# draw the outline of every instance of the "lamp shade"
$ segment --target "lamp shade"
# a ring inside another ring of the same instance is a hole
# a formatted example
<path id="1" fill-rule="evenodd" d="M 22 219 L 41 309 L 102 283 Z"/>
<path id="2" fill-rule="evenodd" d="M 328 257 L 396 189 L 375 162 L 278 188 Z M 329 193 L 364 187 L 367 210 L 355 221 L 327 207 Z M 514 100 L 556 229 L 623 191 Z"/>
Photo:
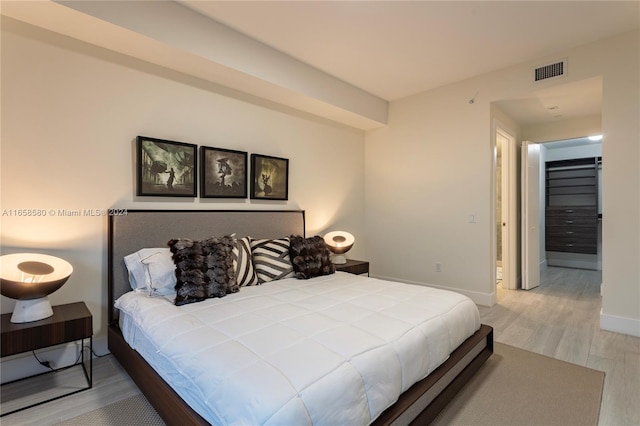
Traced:
<path id="1" fill-rule="evenodd" d="M 57 290 L 66 282 L 73 271 L 73 267 L 67 261 L 53 256 L 33 253 L 23 253 L 0 256 L 0 293 L 7 297 L 18 300 L 11 322 L 27 322 L 45 318 L 54 314 L 46 297 Z"/>
<path id="2" fill-rule="evenodd" d="M 346 258 L 343 254 L 351 249 L 355 241 L 354 235 L 344 231 L 333 231 L 328 233 L 324 236 L 324 240 L 329 249 L 334 255 L 331 261 L 336 264 L 341 264 L 346 263 Z"/>

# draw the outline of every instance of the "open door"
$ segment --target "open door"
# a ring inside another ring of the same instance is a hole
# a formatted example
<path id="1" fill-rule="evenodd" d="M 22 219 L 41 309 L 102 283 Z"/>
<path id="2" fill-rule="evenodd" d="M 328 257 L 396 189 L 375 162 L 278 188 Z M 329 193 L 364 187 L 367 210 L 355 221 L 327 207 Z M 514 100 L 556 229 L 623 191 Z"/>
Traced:
<path id="1" fill-rule="evenodd" d="M 495 133 L 496 146 L 501 145 L 501 163 L 498 178 L 501 182 L 501 195 L 497 195 L 501 200 L 501 208 L 500 221 L 495 225 L 501 229 L 501 242 L 500 246 L 502 263 L 502 273 L 501 288 L 513 290 L 518 289 L 518 265 L 519 261 L 517 232 L 518 222 L 518 171 L 517 163 L 518 155 L 515 137 L 501 127 L 496 124 Z"/>
<path id="2" fill-rule="evenodd" d="M 522 145 L 521 153 L 522 159 L 521 166 L 521 212 L 522 216 L 521 227 L 522 238 L 521 242 L 522 264 L 522 289 L 529 290 L 540 285 L 540 145 L 524 141 Z"/>

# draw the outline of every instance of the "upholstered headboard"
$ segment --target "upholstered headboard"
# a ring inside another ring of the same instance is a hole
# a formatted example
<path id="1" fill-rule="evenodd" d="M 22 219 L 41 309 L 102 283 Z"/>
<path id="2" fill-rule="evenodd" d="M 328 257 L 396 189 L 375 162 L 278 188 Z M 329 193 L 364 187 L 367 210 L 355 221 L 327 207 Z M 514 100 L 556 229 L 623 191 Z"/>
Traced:
<path id="1" fill-rule="evenodd" d="M 126 215 L 109 216 L 108 264 L 109 302 L 109 325 L 118 320 L 117 312 L 112 303 L 120 296 L 131 289 L 129 284 L 127 270 L 123 260 L 125 256 L 144 248 L 167 247 L 167 241 L 173 238 L 181 238 L 202 239 L 213 236 L 219 236 L 234 233 L 239 237 L 250 236 L 256 238 L 275 238 L 292 235 L 305 235 L 305 220 L 304 211 L 300 210 L 267 211 L 263 210 L 230 210 L 226 211 L 216 210 L 128 210 Z"/>

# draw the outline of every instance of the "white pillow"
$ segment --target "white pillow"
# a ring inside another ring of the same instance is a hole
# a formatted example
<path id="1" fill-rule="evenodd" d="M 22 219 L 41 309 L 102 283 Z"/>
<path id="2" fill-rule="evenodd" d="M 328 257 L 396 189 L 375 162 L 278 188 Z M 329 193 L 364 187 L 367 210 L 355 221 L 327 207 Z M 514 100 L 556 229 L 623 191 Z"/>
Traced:
<path id="1" fill-rule="evenodd" d="M 129 279 L 132 289 L 136 291 L 143 291 L 147 292 L 151 295 L 169 295 L 175 293 L 176 278 L 175 273 L 175 266 L 169 248 L 146 248 L 138 251 L 125 257 L 124 260 L 129 273 Z"/>

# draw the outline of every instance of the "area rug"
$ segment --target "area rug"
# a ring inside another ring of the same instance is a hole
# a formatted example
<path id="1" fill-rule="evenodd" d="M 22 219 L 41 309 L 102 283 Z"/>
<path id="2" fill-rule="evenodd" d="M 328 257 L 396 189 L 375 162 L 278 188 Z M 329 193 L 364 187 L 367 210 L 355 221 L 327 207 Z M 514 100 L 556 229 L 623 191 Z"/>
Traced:
<path id="1" fill-rule="evenodd" d="M 604 373 L 495 342 L 494 353 L 464 388 L 445 408 L 431 425 L 519 425 L 597 425 L 604 381 Z M 61 426 L 84 426 L 88 425 L 113 426 L 130 425 L 141 426 L 164 425 L 158 414 L 142 395 L 136 395 L 59 424 Z"/>
<path id="2" fill-rule="evenodd" d="M 463 389 L 447 406 L 431 424 L 439 426 L 450 425 L 581 425 L 597 425 L 600 409 L 604 380 L 603 372 L 572 364 L 495 342 L 494 353 Z"/>
<path id="3" fill-rule="evenodd" d="M 59 423 L 53 426 L 155 426 L 161 426 L 165 425 L 160 416 L 142 394 L 138 394 L 92 411 L 66 421 Z"/>

